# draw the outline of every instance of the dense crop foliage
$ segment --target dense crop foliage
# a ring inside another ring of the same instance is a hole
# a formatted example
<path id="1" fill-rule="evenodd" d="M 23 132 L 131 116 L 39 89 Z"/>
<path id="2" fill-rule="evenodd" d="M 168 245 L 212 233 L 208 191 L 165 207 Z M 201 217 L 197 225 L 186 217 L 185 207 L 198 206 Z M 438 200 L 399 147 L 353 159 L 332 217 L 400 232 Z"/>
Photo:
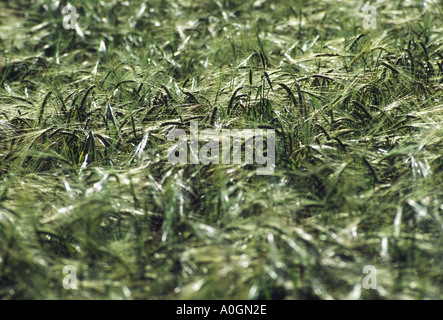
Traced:
<path id="1" fill-rule="evenodd" d="M 5 299 L 330 299 L 443 299 L 443 127 L 443 8 L 432 1 L 377 1 L 377 28 L 363 29 L 362 1 L 192 1 L 70 1 L 78 15 L 76 29 L 63 28 L 65 1 L 42 0 L 28 1 L 1 1 L 0 6 L 0 298 Z M 167 150 L 173 143 L 165 137 L 174 127 L 189 131 L 190 120 L 199 121 L 199 127 L 224 129 L 267 128 L 276 131 L 276 167 L 273 175 L 257 176 L 255 165 L 173 164 L 167 161 Z M 63 289 L 64 266 L 76 267 L 79 290 Z M 377 289 L 363 289 L 364 266 L 375 266 Z"/>

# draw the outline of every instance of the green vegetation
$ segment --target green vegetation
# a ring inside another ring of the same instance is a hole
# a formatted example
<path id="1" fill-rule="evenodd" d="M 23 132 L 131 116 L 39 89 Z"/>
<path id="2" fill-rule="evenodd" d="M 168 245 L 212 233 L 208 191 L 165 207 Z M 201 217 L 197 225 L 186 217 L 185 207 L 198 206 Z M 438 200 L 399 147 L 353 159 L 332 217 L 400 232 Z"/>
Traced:
<path id="1" fill-rule="evenodd" d="M 131 1 L 70 1 L 78 11 L 77 29 L 64 29 L 62 9 L 67 1 L 34 0 L 1 1 L 0 7 L 0 299 L 443 299 L 443 8 L 432 1 L 377 1 L 377 28 L 365 30 L 358 10 L 363 1 L 239 1 L 235 0 Z M 175 126 L 188 131 L 190 120 L 198 120 L 200 128 L 273 128 L 276 132 L 276 168 L 273 175 L 257 176 L 255 165 L 173 165 L 167 161 L 167 150 L 173 143 L 165 137 Z M 66 264 L 77 268 L 78 290 L 65 290 L 62 284 Z M 365 265 L 376 266 L 377 289 L 362 288 Z"/>

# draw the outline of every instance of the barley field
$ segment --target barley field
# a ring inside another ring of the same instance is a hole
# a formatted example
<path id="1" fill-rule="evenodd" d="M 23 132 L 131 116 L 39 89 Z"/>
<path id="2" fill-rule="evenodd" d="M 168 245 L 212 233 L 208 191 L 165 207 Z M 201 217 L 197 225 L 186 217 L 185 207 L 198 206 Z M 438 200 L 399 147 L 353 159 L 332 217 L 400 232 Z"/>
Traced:
<path id="1" fill-rule="evenodd" d="M 443 299 L 443 2 L 424 0 L 335 1 L 317 0 L 267 1 L 211 0 L 93 1 L 18 0 L 0 2 L 0 299 L 248 299 Z M 259 163 L 172 163 L 168 157 L 176 142 L 167 137 L 174 129 L 189 134 L 196 121 L 200 130 L 251 130 L 275 133 L 273 169 L 270 174 L 258 175 Z"/>

